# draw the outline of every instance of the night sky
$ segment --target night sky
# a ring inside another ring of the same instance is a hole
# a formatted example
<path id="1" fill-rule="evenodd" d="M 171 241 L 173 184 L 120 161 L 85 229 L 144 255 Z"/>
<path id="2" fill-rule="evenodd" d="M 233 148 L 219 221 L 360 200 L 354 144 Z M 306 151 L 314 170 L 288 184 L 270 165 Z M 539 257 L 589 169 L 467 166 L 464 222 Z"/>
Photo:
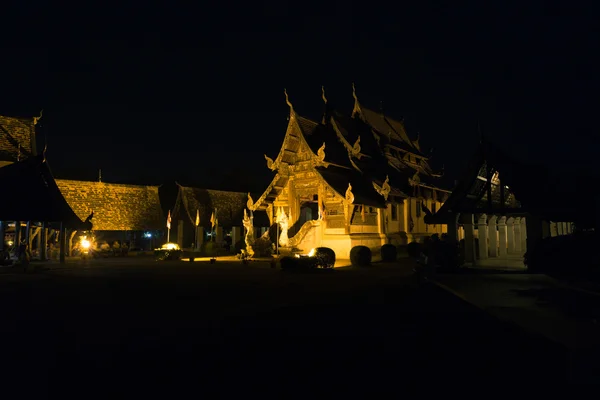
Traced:
<path id="1" fill-rule="evenodd" d="M 598 7 L 591 2 L 480 1 L 440 2 L 443 6 L 421 1 L 399 6 L 390 2 L 312 1 L 293 2 L 277 1 L 235 2 L 198 2 L 201 6 L 172 2 L 160 7 L 157 2 L 140 2 L 127 5 L 61 9 L 34 2 L 3 10 L 0 70 L 1 74 L 0 115 L 33 116 L 45 109 L 38 135 L 40 147 L 47 142 L 49 162 L 57 178 L 95 180 L 101 167 L 104 181 L 155 184 L 174 182 L 213 188 L 263 191 L 270 175 L 262 154 L 275 157 L 283 139 L 289 111 L 282 92 L 285 87 L 298 114 L 319 119 L 323 109 L 320 86 L 324 84 L 330 104 L 350 114 L 353 102 L 351 84 L 355 82 L 359 99 L 365 106 L 382 109 L 393 118 L 404 119 L 410 136 L 420 133 L 422 149 L 434 148 L 432 162 L 454 175 L 460 173 L 478 141 L 477 124 L 498 145 L 523 159 L 561 167 L 591 166 L 596 169 L 598 126 Z"/>

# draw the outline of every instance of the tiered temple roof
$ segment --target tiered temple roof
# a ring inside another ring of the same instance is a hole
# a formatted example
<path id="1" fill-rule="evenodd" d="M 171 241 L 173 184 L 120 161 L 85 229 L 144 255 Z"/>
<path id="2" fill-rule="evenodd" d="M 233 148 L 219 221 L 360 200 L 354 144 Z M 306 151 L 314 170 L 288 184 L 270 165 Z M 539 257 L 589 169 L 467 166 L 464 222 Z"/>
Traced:
<path id="1" fill-rule="evenodd" d="M 325 98 L 326 110 L 321 123 L 299 115 L 288 100 L 290 115 L 288 127 L 282 148 L 275 160 L 267 159 L 270 169 L 278 171 L 271 184 L 255 204 L 258 209 L 263 209 L 279 195 L 287 183 L 287 169 L 295 164 L 303 143 L 309 148 L 314 159 L 319 160 L 315 166 L 320 178 L 339 195 L 344 197 L 350 183 L 356 203 L 383 208 L 387 200 L 378 192 L 374 184 L 380 187 L 387 180 L 390 186 L 390 197 L 405 198 L 412 195 L 427 197 L 434 197 L 433 190 L 440 190 L 439 200 L 443 200 L 447 191 L 436 188 L 434 183 L 442 175 L 433 171 L 426 156 L 420 150 L 418 140 L 410 140 L 402 123 L 362 106 L 354 93 L 355 103 L 352 116 L 347 116 L 331 107 Z"/>

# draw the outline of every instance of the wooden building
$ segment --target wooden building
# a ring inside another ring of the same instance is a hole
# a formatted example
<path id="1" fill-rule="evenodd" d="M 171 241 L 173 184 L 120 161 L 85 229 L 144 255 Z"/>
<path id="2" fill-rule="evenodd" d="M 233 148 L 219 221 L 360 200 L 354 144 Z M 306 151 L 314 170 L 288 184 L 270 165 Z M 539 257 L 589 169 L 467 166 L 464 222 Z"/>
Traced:
<path id="1" fill-rule="evenodd" d="M 307 252 L 312 248 L 322 246 L 333 248 L 339 258 L 348 258 L 351 248 L 357 245 L 365 245 L 376 251 L 385 243 L 407 243 L 444 230 L 442 225 L 434 227 L 425 224 L 422 205 L 436 209 L 444 202 L 449 192 L 435 186 L 442 174 L 431 168 L 427 155 L 421 151 L 418 139 L 410 139 L 405 130 L 403 123 L 362 105 L 354 92 L 354 108 L 350 116 L 336 110 L 328 103 L 324 92 L 325 111 L 321 121 L 313 121 L 298 114 L 286 96 L 286 101 L 290 109 L 288 126 L 279 154 L 273 159 L 265 155 L 267 167 L 273 171 L 274 177 L 262 195 L 248 202 L 249 210 L 266 210 L 271 224 L 279 223 L 283 231 L 279 241 L 283 248 Z"/>
<path id="2" fill-rule="evenodd" d="M 50 170 L 44 154 L 37 154 L 35 138 L 35 127 L 39 118 L 17 118 L 0 116 L 0 186 L 4 188 L 0 201 L 0 253 L 4 259 L 7 255 L 13 258 L 21 246 L 35 257 L 45 260 L 47 255 L 47 243 L 52 242 L 58 245 L 57 252 L 61 261 L 64 261 L 67 251 L 66 233 L 68 229 L 90 229 L 91 225 L 88 216 L 78 217 L 63 197 Z"/>
<path id="3" fill-rule="evenodd" d="M 573 223 L 584 226 L 595 221 L 588 207 L 583 207 L 577 202 L 565 201 L 566 198 L 594 198 L 592 193 L 585 193 L 568 182 L 562 182 L 547 169 L 536 165 L 527 164 L 513 158 L 493 145 L 489 140 L 482 138 L 476 151 L 468 167 L 444 205 L 434 213 L 427 210 L 426 224 L 446 224 L 449 238 L 455 240 L 464 240 L 465 262 L 472 263 L 481 260 L 500 258 L 512 258 L 522 260 L 524 253 L 533 248 L 538 240 L 546 237 L 570 234 L 573 230 Z M 587 188 L 591 185 L 580 185 Z"/>
<path id="4" fill-rule="evenodd" d="M 181 248 L 198 247 L 206 240 L 213 240 L 221 244 L 229 236 L 233 245 L 242 238 L 242 223 L 249 194 L 245 192 L 238 192 L 215 190 L 184 186 L 177 183 L 177 196 L 172 214 L 172 224 L 171 241 L 177 243 Z M 269 226 L 269 220 L 264 212 L 256 212 L 254 217 L 255 225 L 259 229 L 255 231 L 257 235 L 263 233 Z M 215 211 L 218 224 L 213 227 L 210 219 Z M 198 229 L 196 230 L 196 220 L 198 216 Z"/>

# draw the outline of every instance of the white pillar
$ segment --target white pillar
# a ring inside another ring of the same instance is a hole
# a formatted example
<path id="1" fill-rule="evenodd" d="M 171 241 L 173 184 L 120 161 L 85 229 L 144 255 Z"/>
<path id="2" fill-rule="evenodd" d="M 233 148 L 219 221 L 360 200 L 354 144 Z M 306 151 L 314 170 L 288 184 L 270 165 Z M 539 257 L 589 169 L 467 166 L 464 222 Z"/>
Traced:
<path id="1" fill-rule="evenodd" d="M 498 243 L 497 220 L 497 216 L 493 215 L 489 218 L 488 225 L 488 229 L 489 251 L 489 256 L 494 258 L 498 256 Z"/>
<path id="2" fill-rule="evenodd" d="M 231 236 L 232 240 L 232 245 L 235 246 L 237 242 L 241 240 L 241 227 L 237 226 L 233 226 L 235 227 L 232 227 L 232 232 Z"/>
<path id="3" fill-rule="evenodd" d="M 515 245 L 514 224 L 515 220 L 513 217 L 509 217 L 506 222 L 507 236 L 507 250 L 508 254 L 514 254 L 515 252 Z"/>
<path id="4" fill-rule="evenodd" d="M 514 228 L 514 250 L 516 254 L 521 254 L 521 225 L 520 223 L 521 217 L 517 217 L 516 219 L 515 217 Z"/>
<path id="5" fill-rule="evenodd" d="M 487 215 L 483 213 L 478 220 L 478 225 L 479 259 L 488 259 L 488 236 Z"/>
<path id="6" fill-rule="evenodd" d="M 557 223 L 555 222 L 550 222 L 550 231 L 551 237 L 555 237 L 558 236 L 558 230 Z"/>
<path id="7" fill-rule="evenodd" d="M 562 222 L 557 222 L 557 233 L 559 236 L 564 234 L 563 231 L 563 226 Z"/>
<path id="8" fill-rule="evenodd" d="M 467 220 L 463 224 L 464 232 L 465 236 L 464 240 L 465 248 L 465 262 L 474 262 L 475 260 L 474 232 L 473 215 L 471 214 L 464 214 L 464 218 L 461 214 L 463 221 Z"/>
<path id="9" fill-rule="evenodd" d="M 501 257 L 507 257 L 507 229 L 506 218 L 507 217 L 503 216 L 498 219 L 498 256 Z"/>
<path id="10" fill-rule="evenodd" d="M 526 222 L 526 218 L 522 217 L 520 221 L 521 243 L 521 254 L 524 254 L 527 250 L 527 235 Z"/>

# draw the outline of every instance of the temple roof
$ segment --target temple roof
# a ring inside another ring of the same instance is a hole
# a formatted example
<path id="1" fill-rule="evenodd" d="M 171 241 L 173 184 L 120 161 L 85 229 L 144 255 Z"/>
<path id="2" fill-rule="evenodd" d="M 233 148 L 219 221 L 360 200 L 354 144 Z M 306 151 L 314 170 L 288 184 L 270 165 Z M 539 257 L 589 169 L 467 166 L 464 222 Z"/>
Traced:
<path id="1" fill-rule="evenodd" d="M 200 216 L 200 225 L 207 229 L 211 227 L 210 219 L 212 214 L 215 209 L 217 210 L 217 216 L 220 226 L 229 228 L 235 226 L 242 226 L 243 214 L 248 202 L 248 193 L 224 191 L 182 186 L 178 184 L 179 188 L 179 192 L 172 216 L 173 219 L 178 219 L 187 221 L 193 224 L 195 223 L 197 209 Z M 254 226 L 265 227 L 271 226 L 266 212 L 258 210 L 254 212 Z M 250 194 L 255 200 L 259 197 L 255 194 Z"/>
<path id="2" fill-rule="evenodd" d="M 524 163 L 511 157 L 483 138 L 466 172 L 460 180 L 446 202 L 436 214 L 426 217 L 425 222 L 429 224 L 446 223 L 451 220 L 451 215 L 459 212 L 512 214 L 525 213 L 532 213 L 554 221 L 561 221 L 568 217 L 572 222 L 578 212 L 579 206 L 573 202 L 565 201 L 565 193 L 560 190 L 546 168 L 539 166 Z M 500 187 L 504 185 L 504 205 L 500 201 Z M 491 181 L 491 201 L 488 200 L 488 181 Z"/>
<path id="3" fill-rule="evenodd" d="M 0 197 L 0 220 L 35 221 L 35 222 L 64 223 L 67 228 L 74 229 L 88 230 L 92 228 L 92 224 L 81 220 L 88 217 L 89 213 L 81 218 L 77 215 L 62 195 L 43 155 L 39 155 L 0 168 L 0 186 L 6 189 Z"/>
<path id="4" fill-rule="evenodd" d="M 386 208 L 386 202 L 383 196 L 378 193 L 373 186 L 373 182 L 364 175 L 355 170 L 348 170 L 329 166 L 331 167 L 317 167 L 316 170 L 330 187 L 337 192 L 340 196 L 344 197 L 350 183 L 352 187 L 351 191 L 354 196 L 354 204 L 358 204 L 382 208 Z"/>
<path id="5" fill-rule="evenodd" d="M 158 191 L 159 186 L 148 186 L 110 183 L 103 182 L 56 179 L 57 184 L 61 192 L 71 207 L 80 218 L 84 218 L 92 212 L 94 213 L 93 222 L 93 229 L 99 231 L 134 231 L 157 230 L 165 228 L 166 220 L 161 207 Z"/>
<path id="6" fill-rule="evenodd" d="M 348 151 L 342 142 L 338 138 L 331 124 L 326 124 L 318 123 L 303 117 L 297 115 L 297 121 L 306 142 L 315 155 L 325 142 L 325 161 L 334 164 L 348 168 L 352 168 L 348 155 Z"/>

